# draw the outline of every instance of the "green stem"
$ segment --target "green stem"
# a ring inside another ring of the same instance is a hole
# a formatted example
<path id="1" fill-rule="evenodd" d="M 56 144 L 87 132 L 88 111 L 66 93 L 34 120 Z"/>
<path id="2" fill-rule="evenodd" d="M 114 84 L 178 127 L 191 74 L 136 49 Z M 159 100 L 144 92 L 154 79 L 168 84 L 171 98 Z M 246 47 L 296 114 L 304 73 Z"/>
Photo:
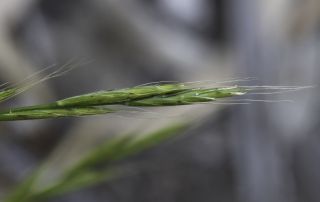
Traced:
<path id="1" fill-rule="evenodd" d="M 45 119 L 51 118 L 70 117 L 75 117 L 93 115 L 98 115 L 115 112 L 116 111 L 108 108 L 100 107 L 88 107 L 66 108 L 52 108 L 54 109 L 46 108 L 38 108 L 35 106 L 31 107 L 29 107 L 14 109 L 13 110 L 0 113 L 0 121 L 11 121 L 24 120 Z"/>

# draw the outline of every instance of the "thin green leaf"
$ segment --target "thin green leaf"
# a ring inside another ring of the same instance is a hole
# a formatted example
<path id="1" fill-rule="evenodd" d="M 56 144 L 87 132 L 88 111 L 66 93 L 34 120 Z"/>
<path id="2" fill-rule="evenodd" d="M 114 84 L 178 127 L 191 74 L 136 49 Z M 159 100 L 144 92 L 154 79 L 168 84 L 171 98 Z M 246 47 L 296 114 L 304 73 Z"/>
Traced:
<path id="1" fill-rule="evenodd" d="M 32 195 L 33 191 L 33 186 L 34 184 L 37 180 L 39 176 L 40 170 L 39 168 L 37 171 L 33 172 L 33 174 L 28 177 L 20 184 L 10 193 L 8 195 L 4 200 L 4 202 L 27 202 L 29 197 Z"/>
<path id="2" fill-rule="evenodd" d="M 60 181 L 52 186 L 51 186 L 39 191 L 39 192 L 35 193 L 28 198 L 26 202 L 42 202 L 54 197 L 60 196 L 66 193 L 67 193 L 78 190 L 82 188 L 87 187 L 98 184 L 107 180 L 113 179 L 116 176 L 118 176 L 118 174 L 115 170 L 111 169 L 109 169 L 105 171 L 87 171 L 80 174 L 75 177 L 67 179 L 64 179 Z"/>

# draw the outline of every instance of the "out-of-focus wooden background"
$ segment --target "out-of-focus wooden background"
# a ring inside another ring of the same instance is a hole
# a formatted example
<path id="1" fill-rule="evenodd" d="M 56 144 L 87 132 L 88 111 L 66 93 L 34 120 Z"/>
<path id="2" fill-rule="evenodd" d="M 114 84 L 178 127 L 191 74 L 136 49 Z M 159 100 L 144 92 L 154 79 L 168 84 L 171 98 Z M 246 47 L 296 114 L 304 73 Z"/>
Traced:
<path id="1" fill-rule="evenodd" d="M 219 81 L 233 78 L 258 77 L 247 85 L 315 85 L 319 84 L 320 46 L 320 1 L 314 0 L 297 1 L 291 0 L 141 0 L 129 1 L 93 0 L 89 1 L 79 0 L 56 1 L 52 0 L 1 0 L 0 8 L 0 83 L 10 82 L 15 83 L 51 64 L 62 64 L 74 57 L 90 59 L 94 61 L 76 69 L 64 76 L 44 83 L 15 99 L 0 106 L 4 107 L 42 103 L 65 97 L 98 90 L 126 87 L 148 82 L 170 80 L 180 81 L 215 80 Z M 51 201 L 74 202 L 105 201 L 116 202 L 137 201 L 186 202 L 190 201 L 249 202 L 315 202 L 320 201 L 320 177 L 319 96 L 317 88 L 279 95 L 256 96 L 255 99 L 292 99 L 295 103 L 279 103 L 275 104 L 257 103 L 230 106 L 210 105 L 212 109 L 197 128 L 185 137 L 139 156 L 134 163 L 135 174 L 110 182 L 61 197 Z M 94 146 L 103 138 L 145 126 L 155 127 L 160 121 L 139 115 L 138 119 L 111 116 L 43 121 L 31 121 L 0 124 L 0 196 L 3 196 L 41 162 L 48 161 L 51 165 L 47 180 L 56 175 L 63 166 Z M 158 115 L 165 119 L 165 112 L 160 110 Z"/>

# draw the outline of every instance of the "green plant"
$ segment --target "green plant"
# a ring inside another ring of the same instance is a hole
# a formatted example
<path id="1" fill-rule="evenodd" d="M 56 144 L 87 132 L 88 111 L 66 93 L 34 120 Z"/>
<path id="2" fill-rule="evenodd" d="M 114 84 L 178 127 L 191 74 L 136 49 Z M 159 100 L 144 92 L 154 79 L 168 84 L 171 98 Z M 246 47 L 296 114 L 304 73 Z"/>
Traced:
<path id="1" fill-rule="evenodd" d="M 196 86 L 200 83 L 155 83 L 148 85 L 143 85 L 130 88 L 107 91 L 100 91 L 67 98 L 47 104 L 21 107 L 0 111 L 0 121 L 10 121 L 82 116 L 108 114 L 109 113 L 117 113 L 121 108 L 126 106 L 153 107 L 184 105 L 212 102 L 221 99 L 236 96 L 243 95 L 249 92 L 254 93 L 267 93 L 267 94 L 300 89 L 304 87 L 288 87 L 284 86 L 280 87 L 266 86 L 244 86 L 210 87 Z M 166 140 L 171 138 L 184 131 L 189 127 L 190 123 L 177 123 L 171 125 L 140 137 L 134 134 L 125 135 L 111 139 L 102 144 L 85 156 L 63 173 L 61 177 L 49 185 L 43 186 L 39 186 L 38 181 L 43 172 L 44 166 L 41 166 L 23 182 L 14 189 L 4 200 L 6 202 L 33 202 L 42 201 L 68 192 L 99 183 L 106 180 L 111 179 L 123 173 L 122 169 L 118 166 L 118 162 L 140 152 L 157 145 Z M 32 75 L 24 81 L 17 85 L 5 88 L 0 91 L 0 102 L 7 100 L 27 90 L 33 86 L 48 79 L 59 76 L 72 69 L 74 66 L 65 65 L 64 67 L 57 70 L 37 81 Z M 266 92 L 260 92 L 266 90 Z"/>

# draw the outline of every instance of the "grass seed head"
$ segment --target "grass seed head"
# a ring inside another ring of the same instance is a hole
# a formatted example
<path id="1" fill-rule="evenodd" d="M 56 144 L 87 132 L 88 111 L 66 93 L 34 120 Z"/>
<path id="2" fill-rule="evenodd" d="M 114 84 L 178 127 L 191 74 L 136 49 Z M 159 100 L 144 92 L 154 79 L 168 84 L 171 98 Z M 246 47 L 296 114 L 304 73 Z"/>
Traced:
<path id="1" fill-rule="evenodd" d="M 61 107 L 78 106 L 91 106 L 102 105 L 119 104 L 130 101 L 135 100 L 143 99 L 155 96 L 162 95 L 168 95 L 181 92 L 188 90 L 188 88 L 181 84 L 160 84 L 162 85 L 139 86 L 131 88 L 107 91 L 100 91 L 73 97 L 57 101 L 57 105 Z"/>
<path id="2" fill-rule="evenodd" d="M 150 98 L 139 100 L 127 102 L 126 104 L 132 106 L 164 106 L 183 105 L 187 105 L 205 102 L 209 102 L 217 100 L 215 99 L 230 97 L 238 95 L 242 95 L 246 93 L 247 92 L 243 89 L 235 86 L 233 87 L 220 88 L 200 89 L 202 88 L 193 89 L 175 94 L 168 95 L 156 96 Z"/>

